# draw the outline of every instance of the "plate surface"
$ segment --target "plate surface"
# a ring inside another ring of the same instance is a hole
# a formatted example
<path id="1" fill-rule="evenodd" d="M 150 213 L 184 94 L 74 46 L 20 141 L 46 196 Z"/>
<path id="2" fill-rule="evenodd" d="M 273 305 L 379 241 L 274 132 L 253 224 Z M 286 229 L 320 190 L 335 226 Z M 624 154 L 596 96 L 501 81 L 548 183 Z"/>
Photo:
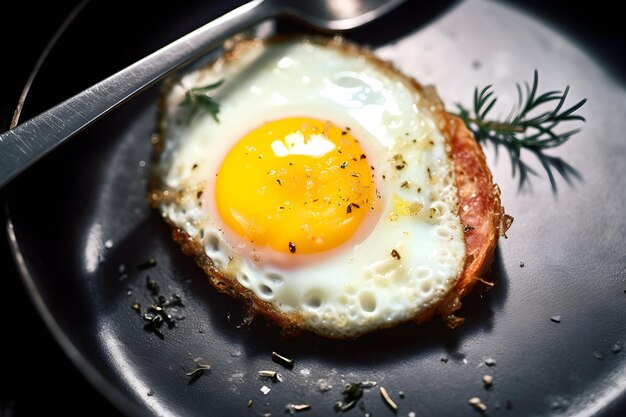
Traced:
<path id="1" fill-rule="evenodd" d="M 421 10 L 414 4 L 391 16 L 401 20 L 392 28 L 354 32 L 353 39 L 372 44 L 375 52 L 424 84 L 435 84 L 444 102 L 471 104 L 474 86 L 493 83 L 502 100 L 502 115 L 515 100 L 515 82 L 531 79 L 534 68 L 539 69 L 541 90 L 570 88 L 571 104 L 584 97 L 590 99 L 581 112 L 589 120 L 571 141 L 550 153 L 576 168 L 567 181 L 557 175 L 555 192 L 532 155 L 523 155 L 542 177 L 532 177 L 520 190 L 506 153 L 487 148 L 488 162 L 503 193 L 503 204 L 515 220 L 506 240 L 501 240 L 493 268 L 498 285 L 483 297 L 472 296 L 461 309 L 468 322 L 452 332 L 437 320 L 421 326 L 405 325 L 350 341 L 329 341 L 306 334 L 294 340 L 281 340 L 279 332 L 260 323 L 242 327 L 240 305 L 212 289 L 201 271 L 171 242 L 169 229 L 146 201 L 146 182 L 151 152 L 149 139 L 155 125 L 157 88 L 153 88 L 92 127 L 16 181 L 8 191 L 8 208 L 28 285 L 64 347 L 96 386 L 127 413 L 169 415 L 283 415 L 287 404 L 311 404 L 305 415 L 331 415 L 346 382 L 373 381 L 385 387 L 399 406 L 398 415 L 474 415 L 468 399 L 480 396 L 490 415 L 609 415 L 624 406 L 626 386 L 626 355 L 615 347 L 626 342 L 624 286 L 626 259 L 625 191 L 626 145 L 623 140 L 626 94 L 623 85 L 573 42 L 527 14 L 498 2 L 468 1 L 429 11 L 417 22 L 406 23 Z M 127 39 L 112 37 L 106 41 L 119 42 L 120 56 L 110 66 L 92 50 L 66 73 L 43 71 L 39 90 L 33 89 L 34 110 L 49 106 L 66 79 L 79 78 L 70 84 L 78 90 L 162 45 L 226 10 L 225 6 L 198 5 L 121 28 Z M 146 276 L 158 281 L 162 295 L 182 294 L 184 319 L 160 338 L 143 328 L 144 322 L 130 307 L 134 301 L 147 305 L 153 298 L 146 286 Z M 103 29 L 95 18 L 105 12 L 90 4 L 48 64 L 54 67 L 78 38 Z M 368 389 L 352 414 L 392 415 L 376 389 Z M 186 375 L 200 356 L 212 370 L 191 383 Z M 272 350 L 294 359 L 294 369 L 286 369 L 271 361 Z M 276 383 L 258 378 L 258 370 L 279 370 L 284 380 Z M 157 266 L 141 271 L 136 265 L 151 256 L 157 260 Z M 493 387 L 485 389 L 480 378 L 487 373 L 495 377 Z M 260 391 L 264 385 L 271 389 L 266 395 Z M 156 22 L 174 22 L 160 28 Z M 559 315 L 560 324 L 549 319 Z"/>

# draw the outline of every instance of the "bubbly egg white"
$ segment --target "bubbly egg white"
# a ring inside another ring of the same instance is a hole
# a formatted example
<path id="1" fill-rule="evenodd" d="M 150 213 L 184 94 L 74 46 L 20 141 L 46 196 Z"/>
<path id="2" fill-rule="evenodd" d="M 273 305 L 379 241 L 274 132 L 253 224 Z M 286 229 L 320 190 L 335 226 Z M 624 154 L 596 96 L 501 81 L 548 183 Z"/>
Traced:
<path id="1" fill-rule="evenodd" d="M 212 66 L 185 75 L 166 97 L 163 150 L 159 170 L 164 186 L 179 199 L 162 201 L 160 208 L 165 218 L 203 246 L 207 255 L 224 274 L 252 291 L 256 297 L 271 304 L 278 313 L 300 315 L 306 329 L 326 335 L 353 336 L 414 318 L 438 302 L 454 285 L 464 265 L 465 249 L 462 228 L 457 212 L 457 194 L 444 139 L 430 110 L 420 105 L 420 93 L 404 79 L 384 70 L 364 57 L 347 53 L 336 47 L 303 41 L 260 44 L 242 51 L 234 60 L 221 60 Z M 271 262 L 271 255 L 260 262 L 254 260 L 222 222 L 212 197 L 216 174 L 224 157 L 237 141 L 266 121 L 295 116 L 313 117 L 350 128 L 373 167 L 381 209 L 369 218 L 370 233 L 351 240 L 339 247 L 317 255 L 276 255 L 303 259 L 285 267 L 283 263 Z M 186 108 L 179 106 L 187 90 L 195 86 L 203 86 L 222 79 L 225 83 L 212 95 L 221 106 L 218 123 L 208 114 L 189 122 Z"/>

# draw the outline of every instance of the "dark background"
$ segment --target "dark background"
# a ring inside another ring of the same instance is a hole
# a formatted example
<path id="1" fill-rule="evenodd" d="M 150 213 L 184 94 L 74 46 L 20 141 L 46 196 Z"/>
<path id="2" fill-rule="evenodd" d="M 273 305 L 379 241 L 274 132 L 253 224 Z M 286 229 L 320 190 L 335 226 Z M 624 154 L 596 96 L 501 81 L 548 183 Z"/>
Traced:
<path id="1" fill-rule="evenodd" d="M 70 361 L 57 344 L 35 309 L 29 296 L 17 273 L 10 251 L 5 231 L 6 217 L 4 212 L 3 193 L 0 189 L 0 295 L 2 316 L 0 335 L 0 417 L 40 415 L 46 413 L 80 414 L 85 412 L 81 404 L 89 404 L 89 410 L 96 409 L 98 415 L 118 415 L 117 410 L 97 393 Z M 60 24 L 79 1 L 39 2 L 7 2 L 0 10 L 0 62 L 2 66 L 0 81 L 0 132 L 7 129 L 20 93 L 39 55 Z M 584 48 L 614 75 L 626 84 L 626 28 L 620 15 L 608 0 L 597 0 L 593 2 L 578 2 L 582 5 L 576 8 L 570 0 L 527 1 L 508 1 L 555 26 Z M 111 2 L 111 7 L 119 10 L 120 24 L 136 25 L 138 30 L 150 24 L 149 13 L 171 13 L 164 9 L 125 10 L 119 2 Z M 113 28 L 99 39 L 85 39 L 86 48 L 97 46 L 103 55 L 116 53 L 115 48 L 124 48 L 122 40 Z M 91 73 L 75 80 L 76 86 L 53 85 L 53 89 L 61 98 L 94 77 Z M 108 67 L 104 58 L 98 67 L 98 80 L 120 69 L 112 64 Z M 79 26 L 72 26 L 66 35 L 70 36 L 79 31 Z M 49 202 L 41 202 L 43 215 Z M 148 50 L 154 49 L 160 45 L 149 45 Z M 76 58 L 80 59 L 81 51 L 76 51 Z M 167 4 L 159 1 L 151 4 Z M 626 414 L 624 410 L 615 416 Z M 44 82 L 55 82 L 48 78 Z M 27 106 L 25 114 L 30 114 Z"/>

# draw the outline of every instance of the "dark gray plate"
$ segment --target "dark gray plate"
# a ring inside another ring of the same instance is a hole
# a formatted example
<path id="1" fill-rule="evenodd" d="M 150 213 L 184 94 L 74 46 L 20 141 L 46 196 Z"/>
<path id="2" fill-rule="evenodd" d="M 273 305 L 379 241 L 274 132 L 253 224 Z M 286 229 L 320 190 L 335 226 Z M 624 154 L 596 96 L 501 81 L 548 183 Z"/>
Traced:
<path id="1" fill-rule="evenodd" d="M 96 124 L 13 183 L 7 197 L 17 259 L 26 282 L 44 316 L 68 354 L 104 394 L 126 412 L 136 414 L 183 415 L 283 415 L 287 403 L 312 405 L 305 415 L 331 415 L 345 382 L 374 381 L 386 388 L 399 406 L 398 415 L 439 416 L 474 415 L 468 399 L 479 396 L 488 407 L 487 415 L 608 415 L 624 408 L 626 385 L 626 353 L 613 348 L 626 342 L 626 301 L 625 297 L 626 237 L 624 178 L 626 174 L 626 145 L 623 140 L 626 94 L 623 86 L 581 49 L 548 26 L 511 7 L 496 2 L 470 1 L 428 9 L 412 2 L 383 22 L 349 36 L 374 45 L 376 52 L 422 82 L 435 84 L 446 103 L 462 102 L 470 106 L 474 86 L 494 83 L 504 103 L 499 111 L 505 115 L 515 98 L 514 82 L 531 79 L 534 68 L 539 69 L 541 90 L 560 89 L 571 84 L 571 103 L 585 96 L 590 100 L 581 112 L 588 120 L 581 133 L 549 154 L 567 161 L 576 171 L 565 180 L 557 174 L 555 192 L 533 155 L 523 155 L 542 177 L 531 177 L 520 190 L 506 153 L 497 158 L 488 146 L 489 163 L 503 192 L 503 204 L 516 221 L 496 253 L 493 273 L 499 284 L 489 294 L 469 298 L 461 311 L 468 322 L 453 332 L 436 320 L 419 327 L 407 325 L 348 341 L 330 341 L 309 335 L 282 342 L 279 332 L 261 322 L 242 328 L 240 305 L 211 289 L 205 277 L 170 239 L 168 228 L 146 201 L 146 180 L 151 151 L 149 140 L 155 121 L 157 89 L 153 89 Z M 44 68 L 39 88 L 32 91 L 33 109 L 45 108 L 53 98 L 84 87 L 228 9 L 232 4 L 197 4 L 132 22 L 99 5 L 89 5 Z M 164 340 L 143 328 L 145 322 L 129 307 L 137 299 L 144 307 L 153 299 L 146 287 L 146 275 L 159 282 L 162 295 L 181 294 L 185 305 L 175 328 L 163 330 Z M 376 388 L 368 390 L 352 414 L 392 415 Z M 191 383 L 186 375 L 199 356 L 212 370 Z M 273 350 L 295 359 L 294 369 L 285 369 L 270 360 Z M 259 379 L 258 370 L 279 370 L 282 383 Z M 149 270 L 138 270 L 135 265 L 151 256 L 159 263 Z M 82 39 L 93 39 L 94 47 L 76 54 Z M 494 386 L 485 390 L 481 378 L 486 374 L 494 375 Z M 266 396 L 261 391 L 263 385 L 272 389 Z M 561 323 L 549 320 L 559 314 Z"/>

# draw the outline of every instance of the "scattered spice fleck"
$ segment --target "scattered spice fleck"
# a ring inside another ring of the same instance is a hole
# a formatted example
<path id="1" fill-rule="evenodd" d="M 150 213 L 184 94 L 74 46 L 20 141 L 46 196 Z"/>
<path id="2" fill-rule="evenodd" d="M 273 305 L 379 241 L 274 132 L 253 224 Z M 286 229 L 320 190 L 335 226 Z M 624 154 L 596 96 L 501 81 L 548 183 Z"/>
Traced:
<path id="1" fill-rule="evenodd" d="M 361 154 L 360 157 L 361 161 L 363 159 L 366 159 L 366 155 L 365 154 Z"/>
<path id="2" fill-rule="evenodd" d="M 475 229 L 473 226 L 467 225 L 464 228 L 464 232 L 467 233 Z"/>
<path id="3" fill-rule="evenodd" d="M 601 352 L 597 351 L 594 351 L 593 354 L 594 357 L 599 360 L 603 360 L 604 358 Z"/>
<path id="4" fill-rule="evenodd" d="M 403 181 L 401 185 L 401 188 L 409 188 L 410 185 L 408 181 Z"/>
<path id="5" fill-rule="evenodd" d="M 361 206 L 355 203 L 350 203 L 347 205 L 346 212 L 348 214 L 352 213 L 352 208 L 355 207 L 353 208 L 359 209 L 360 207 Z"/>
<path id="6" fill-rule="evenodd" d="M 143 261 L 138 264 L 137 263 L 137 268 L 141 270 L 148 269 L 153 267 L 157 265 L 157 262 L 155 258 L 151 257 Z"/>
<path id="7" fill-rule="evenodd" d="M 519 264 L 520 268 L 523 268 L 525 265 L 526 264 L 522 261 L 521 260 Z"/>
<path id="8" fill-rule="evenodd" d="M 619 353 L 622 349 L 622 348 L 621 344 L 617 343 L 613 345 L 612 350 L 611 348 L 612 353 Z"/>
<path id="9" fill-rule="evenodd" d="M 131 304 L 131 309 L 139 313 L 141 309 L 141 307 L 140 303 L 136 302 L 135 302 Z"/>
<path id="10" fill-rule="evenodd" d="M 286 409 L 288 413 L 292 415 L 296 413 L 301 411 L 308 410 L 311 408 L 310 404 L 287 404 Z"/>
<path id="11" fill-rule="evenodd" d="M 250 407 L 248 408 L 252 407 L 253 403 L 253 402 L 250 398 L 247 403 L 247 407 Z"/>
<path id="12" fill-rule="evenodd" d="M 296 246 L 293 242 L 289 242 L 288 246 L 289 250 L 289 252 L 293 254 L 294 253 L 296 252 Z"/>
<path id="13" fill-rule="evenodd" d="M 347 167 L 348 163 L 347 161 L 344 161 L 340 166 L 341 169 L 345 169 Z"/>
<path id="14" fill-rule="evenodd" d="M 399 253 L 396 249 L 393 249 L 391 252 L 392 259 L 393 258 L 400 260 L 401 259 L 401 255 Z"/>
<path id="15" fill-rule="evenodd" d="M 494 379 L 492 375 L 487 374 L 482 377 L 482 379 L 483 383 L 486 389 L 492 386 L 493 382 Z"/>
<path id="16" fill-rule="evenodd" d="M 280 187 L 281 185 L 282 187 L 282 181 L 279 179 L 277 179 L 276 181 Z"/>
<path id="17" fill-rule="evenodd" d="M 151 295 L 157 295 L 159 292 L 160 288 L 159 283 L 147 276 L 146 277 L 146 286 L 148 290 L 153 294 Z"/>
<path id="18" fill-rule="evenodd" d="M 264 395 L 267 395 L 271 390 L 270 388 L 266 386 L 262 386 L 260 390 Z"/>
<path id="19" fill-rule="evenodd" d="M 476 397 L 471 397 L 468 402 L 471 405 L 477 410 L 482 413 L 486 411 L 487 410 L 487 406 L 482 402 L 480 398 Z"/>
<path id="20" fill-rule="evenodd" d="M 450 360 L 449 359 L 448 357 L 442 357 L 440 360 L 441 362 L 446 363 Z"/>
<path id="21" fill-rule="evenodd" d="M 150 389 L 147 393 L 147 396 L 153 396 L 154 394 L 155 393 L 151 390 Z"/>
<path id="22" fill-rule="evenodd" d="M 388 393 L 384 387 L 380 385 L 379 389 L 382 397 L 386 404 L 395 412 L 397 411 L 398 407 L 395 403 L 390 397 Z"/>
<path id="23" fill-rule="evenodd" d="M 560 323 L 561 321 L 561 316 L 559 315 L 555 315 L 550 318 L 551 321 L 555 323 Z"/>
<path id="24" fill-rule="evenodd" d="M 401 170 L 405 168 L 406 166 L 406 161 L 404 161 L 402 155 L 398 154 L 397 154 L 393 156 L 393 158 L 395 162 L 395 167 L 397 170 Z"/>
<path id="25" fill-rule="evenodd" d="M 289 369 L 293 368 L 294 364 L 294 361 L 281 355 L 274 351 L 272 353 L 272 359 L 273 361 L 282 365 Z M 295 247 L 294 250 L 295 252 Z"/>
<path id="26" fill-rule="evenodd" d="M 404 391 L 400 391 L 399 390 L 398 395 L 400 398 L 404 398 L 405 396 L 405 395 Z"/>

